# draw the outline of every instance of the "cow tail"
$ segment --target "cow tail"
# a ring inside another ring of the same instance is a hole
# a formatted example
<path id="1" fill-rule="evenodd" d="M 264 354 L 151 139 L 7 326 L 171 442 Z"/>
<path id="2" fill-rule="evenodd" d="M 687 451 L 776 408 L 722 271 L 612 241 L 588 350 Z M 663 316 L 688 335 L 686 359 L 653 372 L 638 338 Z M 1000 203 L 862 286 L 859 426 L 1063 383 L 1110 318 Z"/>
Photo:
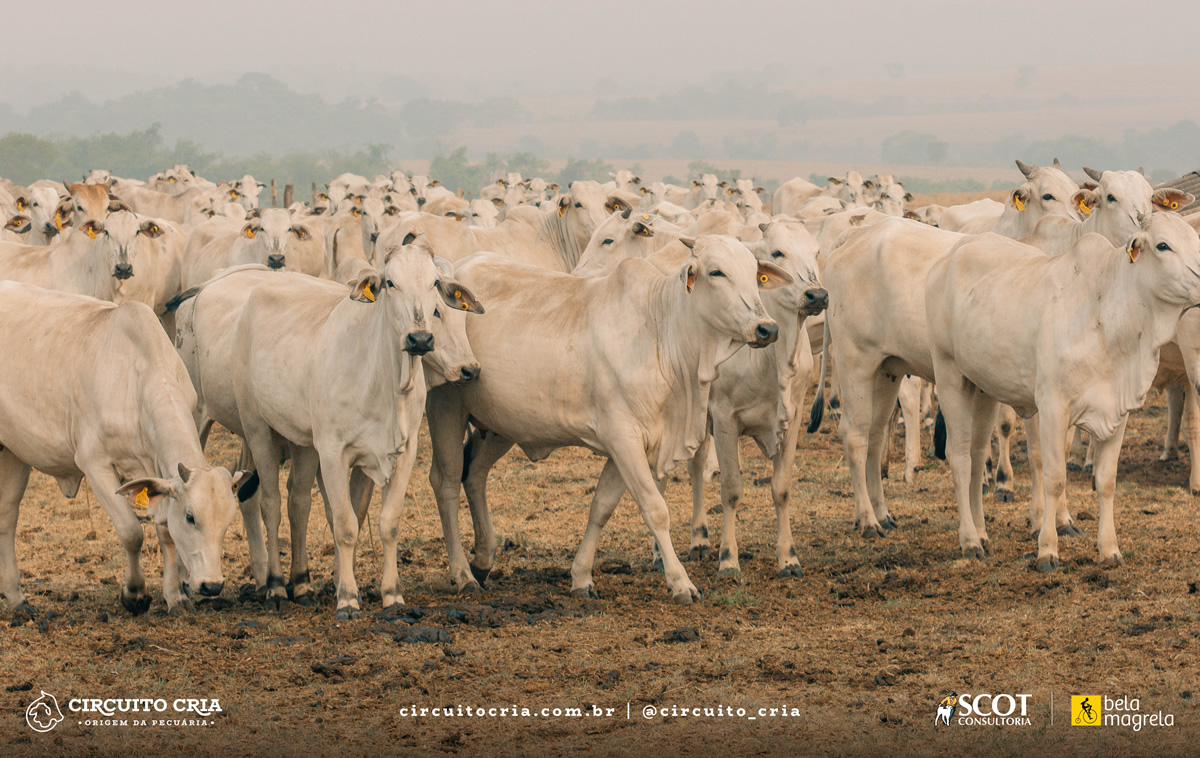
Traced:
<path id="1" fill-rule="evenodd" d="M 947 435 L 946 424 L 940 406 L 935 419 L 934 432 L 934 452 L 936 457 L 941 460 L 946 460 L 946 451 L 945 453 Z"/>
<path id="2" fill-rule="evenodd" d="M 463 448 L 462 465 L 461 482 L 465 483 L 468 477 L 470 469 L 470 465 L 475 453 L 476 437 L 476 433 L 474 429 L 469 426 L 466 440 Z"/>
<path id="3" fill-rule="evenodd" d="M 823 330 L 823 339 L 821 363 L 817 391 L 810 414 L 810 421 L 806 432 L 810 434 L 815 433 L 819 428 L 823 418 L 825 403 L 825 397 L 824 393 L 827 369 L 827 358 L 830 346 L 830 329 L 827 313 Z"/>
<path id="4" fill-rule="evenodd" d="M 191 298 L 196 296 L 200 291 L 202 287 L 198 286 L 188 289 L 169 299 L 166 303 L 164 307 L 165 312 L 169 313 L 174 312 L 179 308 L 182 303 Z"/>

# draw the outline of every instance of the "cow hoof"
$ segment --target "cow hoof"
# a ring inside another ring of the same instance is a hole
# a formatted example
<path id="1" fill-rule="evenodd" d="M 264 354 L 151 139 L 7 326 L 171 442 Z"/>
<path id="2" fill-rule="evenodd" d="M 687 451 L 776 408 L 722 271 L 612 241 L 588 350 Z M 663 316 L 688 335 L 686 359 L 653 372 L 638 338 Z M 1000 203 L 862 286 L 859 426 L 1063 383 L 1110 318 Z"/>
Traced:
<path id="1" fill-rule="evenodd" d="M 13 611 L 13 619 L 31 619 L 38 615 L 38 612 L 26 601 L 22 601 Z"/>
<path id="2" fill-rule="evenodd" d="M 798 578 L 803 577 L 803 572 L 801 568 L 798 564 L 786 565 L 776 573 L 776 578 L 789 578 L 794 577 Z"/>
<path id="3" fill-rule="evenodd" d="M 1200 496 L 1200 487 L 1193 485 L 1190 488 L 1190 492 L 1192 496 Z"/>
<path id="4" fill-rule="evenodd" d="M 652 564 L 652 570 L 659 572 L 665 572 L 664 564 L 661 557 L 655 559 Z"/>
<path id="5" fill-rule="evenodd" d="M 471 564 L 469 564 L 470 571 L 477 583 L 477 589 L 485 585 L 491 569 L 481 569 Z"/>
<path id="6" fill-rule="evenodd" d="M 1071 472 L 1080 472 L 1084 470 L 1082 466 L 1078 463 L 1069 461 L 1066 465 L 1067 470 Z"/>
<path id="7" fill-rule="evenodd" d="M 589 585 L 586 587 L 570 589 L 570 596 L 576 598 L 599 598 L 599 595 L 596 591 L 594 585 Z"/>
<path id="8" fill-rule="evenodd" d="M 376 615 L 376 619 L 385 619 L 389 620 L 404 617 L 408 606 L 398 602 L 385 607 L 382 612 Z"/>
<path id="9" fill-rule="evenodd" d="M 996 488 L 994 495 L 994 500 L 997 502 L 1005 502 L 1003 503 L 1011 502 L 1015 499 L 1015 495 L 1011 489 L 1003 488 Z"/>
<path id="10" fill-rule="evenodd" d="M 991 485 L 986 482 L 982 482 L 982 494 L 986 495 L 991 489 Z"/>
<path id="11" fill-rule="evenodd" d="M 345 607 L 338 609 L 335 614 L 335 619 L 341 621 L 356 620 L 360 618 L 361 614 L 360 610 L 351 606 L 345 606 Z"/>
<path id="12" fill-rule="evenodd" d="M 186 600 L 178 603 L 168 609 L 168 617 L 178 617 L 186 615 L 193 612 L 194 608 L 191 602 Z"/>
<path id="13" fill-rule="evenodd" d="M 1115 554 L 1104 558 L 1099 562 L 1100 566 L 1107 568 L 1114 568 L 1124 564 L 1123 556 L 1119 552 Z"/>
<path id="14" fill-rule="evenodd" d="M 127 594 L 127 592 L 123 592 L 122 597 L 122 604 L 132 615 L 137 616 L 146 612 L 149 608 L 151 603 L 151 599 L 149 595 L 143 593 L 137 594 Z"/>
<path id="15" fill-rule="evenodd" d="M 985 557 L 989 557 L 993 554 L 990 548 L 990 540 L 986 538 L 981 538 L 981 546 L 984 552 Z"/>
<path id="16" fill-rule="evenodd" d="M 877 524 L 868 524 L 862 528 L 861 535 L 864 539 L 883 538 L 887 536 L 883 527 Z"/>
<path id="17" fill-rule="evenodd" d="M 316 607 L 316 597 L 314 592 L 311 589 L 294 596 L 292 600 L 295 604 L 307 607 Z"/>
<path id="18" fill-rule="evenodd" d="M 740 581 L 741 577 L 740 567 L 725 567 L 719 569 L 717 573 L 717 577 L 723 579 L 735 580 Z"/>
<path id="19" fill-rule="evenodd" d="M 471 594 L 473 595 L 482 594 L 483 590 L 478 582 L 473 581 L 463 584 L 460 590 L 460 594 Z"/>
<path id="20" fill-rule="evenodd" d="M 1057 534 L 1061 536 L 1081 536 L 1085 533 L 1081 529 L 1072 522 L 1071 523 L 1059 525 L 1057 528 Z"/>
<path id="21" fill-rule="evenodd" d="M 894 518 L 889 514 L 879 521 L 880 525 L 886 530 L 896 529 L 898 525 Z"/>
<path id="22" fill-rule="evenodd" d="M 1057 555 L 1052 555 L 1037 558 L 1037 570 L 1041 573 L 1051 573 L 1055 571 L 1059 568 L 1059 559 Z"/>
<path id="23" fill-rule="evenodd" d="M 707 561 L 712 559 L 714 550 L 710 547 L 712 546 L 704 545 L 692 547 L 689 553 L 688 558 L 689 561 Z"/>
<path id="24" fill-rule="evenodd" d="M 688 588 L 674 593 L 672 599 L 674 603 L 686 605 L 694 602 L 700 600 L 700 592 L 694 588 Z"/>
<path id="25" fill-rule="evenodd" d="M 984 548 L 981 546 L 971 546 L 963 549 L 963 558 L 968 559 L 974 559 L 984 563 L 986 557 Z"/>
<path id="26" fill-rule="evenodd" d="M 263 605 L 265 610 L 280 612 L 285 611 L 290 602 L 285 595 L 269 595 L 264 599 Z"/>

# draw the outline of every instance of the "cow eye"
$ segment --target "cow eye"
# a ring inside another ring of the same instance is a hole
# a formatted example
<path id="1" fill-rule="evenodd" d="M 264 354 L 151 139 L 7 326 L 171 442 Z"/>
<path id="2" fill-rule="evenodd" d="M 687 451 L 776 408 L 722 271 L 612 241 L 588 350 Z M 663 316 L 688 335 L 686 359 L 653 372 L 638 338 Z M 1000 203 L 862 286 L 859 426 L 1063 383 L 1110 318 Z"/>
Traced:
<path id="1" fill-rule="evenodd" d="M 1106 200 L 1110 203 L 1115 203 L 1117 202 L 1115 198 L 1112 194 L 1108 194 Z"/>
<path id="2" fill-rule="evenodd" d="M 777 251 L 772 252 L 772 257 L 777 259 L 781 259 L 785 257 L 783 252 L 779 250 L 775 250 Z"/>
<path id="3" fill-rule="evenodd" d="M 439 309 L 435 307 L 434 312 L 434 314 L 433 314 L 435 318 L 441 318 L 440 310 Z"/>
<path id="4" fill-rule="evenodd" d="M 582 205 L 580 202 L 576 202 L 574 206 L 574 207 L 582 209 L 583 206 Z"/>
<path id="5" fill-rule="evenodd" d="M 395 288 L 393 281 L 389 279 L 385 281 L 388 288 Z"/>
<path id="6" fill-rule="evenodd" d="M 610 245 L 614 243 L 613 239 L 609 238 L 602 241 L 601 245 Z"/>
<path id="7" fill-rule="evenodd" d="M 193 514 L 189 512 L 186 515 L 186 519 L 187 523 L 194 526 L 196 522 Z"/>
<path id="8" fill-rule="evenodd" d="M 714 270 L 710 272 L 710 277 L 726 277 L 725 273 L 720 270 Z"/>
<path id="9" fill-rule="evenodd" d="M 85 211 L 84 210 L 82 206 L 76 206 L 76 210 L 81 212 Z"/>
<path id="10" fill-rule="evenodd" d="M 1156 245 L 1156 249 L 1160 251 L 1170 251 L 1171 249 L 1168 244 L 1164 242 L 1161 242 Z"/>
<path id="11" fill-rule="evenodd" d="M 1053 195 L 1048 193 L 1042 196 L 1043 201 L 1052 201 L 1055 199 Z"/>

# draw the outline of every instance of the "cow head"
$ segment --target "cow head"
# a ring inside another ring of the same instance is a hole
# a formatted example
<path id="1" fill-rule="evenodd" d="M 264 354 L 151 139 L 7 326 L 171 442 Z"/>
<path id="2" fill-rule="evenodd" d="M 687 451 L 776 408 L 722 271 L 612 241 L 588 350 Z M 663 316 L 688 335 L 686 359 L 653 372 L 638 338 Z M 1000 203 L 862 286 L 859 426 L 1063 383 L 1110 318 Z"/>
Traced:
<path id="1" fill-rule="evenodd" d="M 430 330 L 433 336 L 435 349 L 423 358 L 427 366 L 433 370 L 434 376 L 426 375 L 428 387 L 432 387 L 447 382 L 465 383 L 473 381 L 480 376 L 480 366 L 474 355 L 467 337 L 466 328 L 467 312 L 483 312 L 481 303 L 472 303 L 477 308 L 472 311 L 470 302 L 466 311 L 458 304 L 474 297 L 465 289 L 450 289 L 461 286 L 454 283 L 454 273 L 452 264 L 444 258 L 434 258 L 439 274 L 438 296 L 453 295 L 456 290 L 460 295 L 453 306 L 444 301 L 435 306 Z"/>
<path id="2" fill-rule="evenodd" d="M 1021 214 L 1027 214 L 1032 224 L 1048 215 L 1059 215 L 1080 220 L 1081 215 L 1075 200 L 1075 194 L 1078 190 L 1076 183 L 1067 176 L 1059 163 L 1049 166 L 1030 166 L 1017 159 L 1016 164 L 1026 178 L 1026 182 L 1011 192 L 1006 204 Z"/>
<path id="3" fill-rule="evenodd" d="M 1084 172 L 1096 180 L 1096 188 L 1090 192 L 1085 189 L 1077 190 L 1076 201 L 1081 211 L 1088 217 L 1093 231 L 1102 234 L 1114 244 L 1121 244 L 1136 234 L 1141 228 L 1139 218 L 1150 215 L 1154 210 L 1168 210 L 1173 201 L 1179 208 L 1191 202 L 1192 195 L 1178 190 L 1154 190 L 1140 171 L 1107 171 L 1099 172 L 1085 167 Z"/>
<path id="4" fill-rule="evenodd" d="M 76 229 L 80 229 L 84 223 L 90 220 L 102 220 L 109 214 L 110 194 L 108 187 L 101 185 L 77 183 L 64 185 L 69 196 L 64 202 L 67 206 L 59 206 L 64 212 L 58 219 L 60 227 L 69 225 Z"/>
<path id="5" fill-rule="evenodd" d="M 79 229 L 78 234 L 85 238 L 103 264 L 105 270 L 109 275 L 122 282 L 131 278 L 151 265 L 151 257 L 161 252 L 159 239 L 165 233 L 160 221 L 138 217 L 130 211 L 119 211 L 108 215 L 103 221 L 93 220 L 86 221 Z"/>
<path id="6" fill-rule="evenodd" d="M 222 564 L 224 536 L 237 511 L 237 499 L 246 500 L 253 494 L 258 479 L 241 471 L 231 473 L 222 467 L 189 469 L 181 463 L 177 467 L 178 476 L 170 478 L 145 477 L 128 482 L 115 493 L 126 497 L 134 508 L 147 511 L 160 529 L 165 529 L 176 548 L 178 556 L 187 570 L 190 583 L 203 595 L 212 596 L 219 595 L 224 583 Z"/>
<path id="7" fill-rule="evenodd" d="M 242 227 L 237 244 L 239 249 L 235 252 L 234 259 L 237 263 L 260 263 L 274 269 L 288 268 L 288 247 L 293 241 L 308 242 L 312 241 L 312 234 L 310 230 L 298 222 L 294 222 L 289 210 L 273 208 L 253 211 L 246 224 Z"/>
<path id="8" fill-rule="evenodd" d="M 34 234 L 31 238 L 31 244 L 46 244 L 70 223 L 69 206 L 59 192 L 50 187 L 43 186 L 31 189 L 25 205 Z"/>
<path id="9" fill-rule="evenodd" d="M 817 259 L 819 252 L 819 243 L 802 223 L 787 221 L 775 221 L 759 225 L 763 235 L 762 240 L 747 245 L 757 260 L 774 264 L 793 278 L 793 285 L 773 291 L 768 299 L 768 309 L 777 320 L 782 319 L 782 314 L 774 309 L 777 303 L 786 313 L 805 315 L 815 315 L 823 311 L 828 303 L 828 295 L 821 285 L 819 278 Z"/>
<path id="10" fill-rule="evenodd" d="M 1138 229 L 1124 245 L 1130 264 L 1135 264 L 1137 275 L 1144 290 L 1139 293 L 1142 299 L 1155 299 L 1173 305 L 1191 305 L 1200 303 L 1200 237 L 1195 229 L 1176 213 L 1151 213 L 1141 215 L 1138 220 Z"/>
<path id="11" fill-rule="evenodd" d="M 778 335 L 778 326 L 766 311 L 758 292 L 785 286 L 793 282 L 792 276 L 772 263 L 756 260 L 745 244 L 730 236 L 704 235 L 693 242 L 692 253 L 680 268 L 680 277 L 686 289 L 693 311 L 712 329 L 728 337 L 731 351 L 746 343 L 756 347 L 764 347 L 774 342 Z"/>
<path id="12" fill-rule="evenodd" d="M 635 214 L 628 210 L 608 217 L 594 232 L 573 273 L 585 276 L 598 276 L 608 272 L 622 259 L 633 257 L 644 258 L 682 235 L 682 230 L 653 214 Z"/>

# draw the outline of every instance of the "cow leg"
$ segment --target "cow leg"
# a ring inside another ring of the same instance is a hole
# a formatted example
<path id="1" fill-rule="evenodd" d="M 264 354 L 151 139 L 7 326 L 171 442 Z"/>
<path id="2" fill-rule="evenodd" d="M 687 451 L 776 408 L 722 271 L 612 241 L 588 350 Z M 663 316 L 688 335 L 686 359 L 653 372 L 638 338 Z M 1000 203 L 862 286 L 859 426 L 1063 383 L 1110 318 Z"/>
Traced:
<path id="1" fill-rule="evenodd" d="M 1177 459 L 1179 455 L 1178 443 L 1185 398 L 1183 385 L 1174 384 L 1167 387 L 1165 391 L 1168 411 L 1168 422 L 1166 435 L 1164 439 L 1163 451 L 1159 458 L 1160 461 L 1167 461 Z"/>
<path id="2" fill-rule="evenodd" d="M 374 484 L 360 467 L 353 467 L 350 476 L 350 487 L 351 503 L 361 530 L 367 517 L 371 498 L 374 492 Z"/>
<path id="3" fill-rule="evenodd" d="M 700 561 L 707 560 L 711 553 L 707 520 L 707 512 L 704 506 L 704 470 L 707 469 L 709 453 L 713 448 L 711 434 L 706 437 L 689 462 L 688 467 L 693 505 L 691 528 L 691 540 L 689 552 L 689 561 Z"/>
<path id="4" fill-rule="evenodd" d="M 408 485 L 416 459 L 420 417 L 416 415 L 417 428 L 411 429 L 409 437 L 410 441 L 403 454 L 396 459 L 391 478 L 381 494 L 382 501 L 379 519 L 380 535 L 383 552 L 380 587 L 382 605 L 386 609 L 404 605 L 398 572 L 397 557 L 401 522 L 404 511 Z"/>
<path id="5" fill-rule="evenodd" d="M 789 422 L 782 448 L 778 450 L 773 461 L 772 485 L 772 498 L 775 506 L 777 519 L 777 578 L 799 577 L 804 576 L 794 547 L 790 515 L 790 493 L 793 480 L 797 440 L 801 424 L 799 409 L 803 406 L 803 402 L 796 404 L 797 412 Z M 919 420 L 915 424 L 919 429 Z"/>
<path id="6" fill-rule="evenodd" d="M 482 583 L 487 577 L 494 565 L 497 551 L 497 541 L 486 499 L 487 479 L 491 469 L 512 447 L 514 443 L 493 433 L 477 436 L 468 466 L 468 474 L 463 485 L 470 509 L 475 537 L 471 566 L 471 574 Z"/>
<path id="7" fill-rule="evenodd" d="M 15 539 L 21 500 L 25 491 L 31 469 L 9 452 L 0 448 L 0 588 L 13 614 L 34 615 L 35 611 L 27 602 L 20 588 L 20 573 L 16 562 Z"/>
<path id="8" fill-rule="evenodd" d="M 351 502 L 349 486 L 350 469 L 342 458 L 340 448 L 332 454 L 320 454 L 320 471 L 326 495 L 325 509 L 334 543 L 334 576 L 336 587 L 336 607 L 335 618 L 339 620 L 359 619 L 361 613 L 359 593 L 354 574 L 355 554 L 359 532 L 359 524 Z"/>
<path id="9" fill-rule="evenodd" d="M 920 459 L 921 419 L 920 402 L 921 404 L 922 381 L 915 377 L 905 377 L 901 382 L 899 397 L 899 402 L 905 425 L 905 463 L 904 480 L 906 484 L 913 484 L 915 480 L 915 470 Z"/>
<path id="10" fill-rule="evenodd" d="M 268 559 L 259 491 L 256 490 L 255 494 L 244 502 L 238 502 L 243 521 L 252 572 L 257 589 L 262 589 L 266 587 L 268 572 Z M 242 443 L 237 470 L 252 471 L 256 468 L 247 445 Z"/>
<path id="11" fill-rule="evenodd" d="M 982 465 L 973 465 L 972 452 L 984 452 L 978 444 L 980 438 L 986 439 L 989 446 L 992 426 L 973 416 L 978 406 L 973 395 L 978 392 L 951 366 L 944 367 L 935 363 L 939 386 L 939 404 L 945 420 L 947 437 L 945 446 L 946 460 L 950 467 L 958 505 L 960 523 L 959 528 L 960 548 L 965 558 L 985 559 L 985 553 L 974 517 L 972 489 L 977 486 L 982 499 Z M 977 424 L 985 428 L 976 431 Z"/>
<path id="12" fill-rule="evenodd" d="M 269 427 L 251 424 L 247 416 L 243 415 L 243 424 L 248 448 L 258 470 L 260 481 L 258 494 L 261 517 L 264 523 L 267 566 L 265 603 L 269 608 L 280 610 L 286 605 L 287 593 L 280 556 L 279 529 L 282 519 L 282 497 L 279 484 L 281 453 L 279 440 Z"/>
<path id="13" fill-rule="evenodd" d="M 427 395 L 426 409 L 432 452 L 429 480 L 436 499 L 449 561 L 451 584 L 461 591 L 480 592 L 479 582 L 474 576 L 462 545 L 459 527 L 460 489 L 462 485 L 463 442 L 467 427 L 467 415 L 452 392 L 434 388 Z"/>
<path id="14" fill-rule="evenodd" d="M 307 545 L 308 527 L 311 510 L 313 485 L 317 475 L 320 459 L 313 448 L 296 445 L 289 445 L 292 464 L 288 484 L 288 512 L 290 533 L 291 557 L 289 581 L 285 589 L 289 598 L 300 605 L 315 606 L 315 595 L 311 585 L 311 574 L 309 569 Z"/>
<path id="15" fill-rule="evenodd" d="M 1127 415 L 1117 427 L 1112 436 L 1102 442 L 1093 439 L 1093 447 L 1097 449 L 1094 467 L 1096 492 L 1099 505 L 1099 517 L 1097 542 L 1100 564 L 1107 566 L 1116 566 L 1124 562 L 1118 547 L 1114 519 L 1114 504 L 1115 486 L 1119 454 L 1128 419 Z"/>
<path id="16" fill-rule="evenodd" d="M 984 473 L 983 461 L 991 442 L 991 430 L 997 426 L 997 412 L 999 404 L 993 399 L 976 389 L 971 398 L 972 435 L 970 452 L 971 474 L 969 493 L 970 497 L 971 515 L 979 541 L 985 555 L 990 555 L 990 541 L 987 533 L 985 516 L 982 504 L 982 484 Z"/>
<path id="17" fill-rule="evenodd" d="M 898 424 L 900 417 L 900 409 L 897 404 L 893 404 L 891 412 L 889 416 L 884 438 L 881 454 L 880 471 L 881 478 L 889 478 L 890 470 L 890 464 L 893 442 L 898 433 Z"/>
<path id="18" fill-rule="evenodd" d="M 100 503 L 111 519 L 127 554 L 127 563 L 125 585 L 122 590 L 122 604 L 132 615 L 139 615 L 148 610 L 152 599 L 145 589 L 145 580 L 140 563 L 140 553 L 144 536 L 141 524 L 126 499 L 115 494 L 121 485 L 111 466 L 106 461 L 99 465 L 83 469 L 88 482 Z"/>
<path id="19" fill-rule="evenodd" d="M 880 529 L 891 529 L 896 525 L 888 511 L 882 483 L 881 457 L 884 450 L 890 449 L 891 438 L 886 434 L 890 416 L 895 412 L 900 385 L 899 378 L 879 373 L 875 377 L 873 412 L 868 438 L 866 472 L 869 497 L 876 526 Z"/>
<path id="20" fill-rule="evenodd" d="M 589 512 L 587 527 L 571 568 L 572 581 L 570 595 L 577 597 L 597 597 L 592 576 L 594 558 L 601 532 L 620 500 L 626 488 L 619 469 L 615 462 L 611 458 L 606 462 L 597 482 Z"/>
<path id="21" fill-rule="evenodd" d="M 666 580 L 675 601 L 679 603 L 689 603 L 700 598 L 700 594 L 689 578 L 673 547 L 669 532 L 670 515 L 665 501 L 659 490 L 640 440 L 621 440 L 611 446 L 612 458 L 633 498 L 638 505 L 647 526 L 661 550 Z M 589 530 L 593 527 L 589 520 Z"/>
<path id="22" fill-rule="evenodd" d="M 714 419 L 713 430 L 713 440 L 722 474 L 720 480 L 723 526 L 719 554 L 718 575 L 737 575 L 740 571 L 736 537 L 737 523 L 737 509 L 743 495 L 743 483 L 741 475 L 738 445 L 738 430 L 735 424 L 731 425 L 719 419 Z"/>
<path id="23" fill-rule="evenodd" d="M 1185 390 L 1185 406 L 1183 427 L 1189 449 L 1190 464 L 1189 490 L 1192 495 L 1200 495 L 1200 396 L 1194 383 L 1190 381 Z"/>
<path id="24" fill-rule="evenodd" d="M 875 395 L 874 391 L 875 377 L 874 372 L 862 377 L 859 372 L 852 372 L 848 361 L 843 366 L 842 404 L 839 431 L 845 450 L 855 502 L 855 523 L 865 538 L 882 537 L 886 534 L 876 518 L 868 492 L 868 477 L 879 477 L 878 467 L 870 471 L 867 463 L 868 441 L 874 409 Z"/>
<path id="25" fill-rule="evenodd" d="M 180 563 L 177 552 L 176 546 L 171 537 L 167 525 L 156 523 L 156 530 L 163 562 L 163 591 L 169 614 L 175 615 L 191 609 L 192 604 L 184 588 Z"/>
<path id="26" fill-rule="evenodd" d="M 1033 539 L 1038 539 L 1045 505 L 1043 487 L 1042 464 L 1039 417 L 1035 414 L 1025 421 L 1025 428 L 1027 440 L 1029 465 L 1031 477 L 1031 495 L 1029 515 L 1029 525 Z"/>
<path id="27" fill-rule="evenodd" d="M 1039 414 L 1040 446 L 1045 503 L 1038 541 L 1039 545 L 1037 568 L 1044 573 L 1056 570 L 1060 564 L 1058 553 L 1058 532 L 1055 522 L 1060 509 L 1065 509 L 1066 477 L 1065 450 L 1069 427 L 1066 414 L 1055 409 L 1049 413 L 1044 407 Z"/>
<path id="28" fill-rule="evenodd" d="M 1011 460 L 1011 440 L 1018 417 L 1014 409 L 1007 405 L 1000 405 L 999 416 L 996 428 L 998 434 L 997 463 L 995 470 L 995 485 L 993 497 L 998 502 L 1012 502 L 1015 497 L 1013 490 L 1013 472 Z"/>

